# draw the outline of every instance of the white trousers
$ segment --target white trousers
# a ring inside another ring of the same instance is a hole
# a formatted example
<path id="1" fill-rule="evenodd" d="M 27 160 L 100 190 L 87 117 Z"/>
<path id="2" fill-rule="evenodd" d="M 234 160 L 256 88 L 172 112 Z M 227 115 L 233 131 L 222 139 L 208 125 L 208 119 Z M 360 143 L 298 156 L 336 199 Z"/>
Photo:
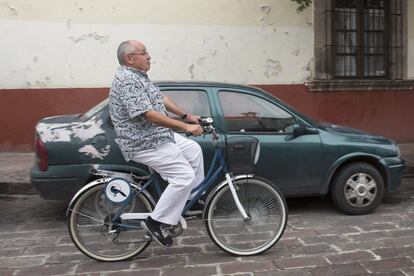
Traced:
<path id="1" fill-rule="evenodd" d="M 178 134 L 174 133 L 174 138 L 176 143 L 166 143 L 159 148 L 154 150 L 145 150 L 136 153 L 133 159 L 134 161 L 148 166 L 160 174 L 161 177 L 169 183 L 167 187 L 161 196 L 151 216 L 154 220 L 171 225 L 175 225 L 178 223 L 186 202 L 189 199 L 192 189 L 198 185 L 204 178 L 204 169 L 203 156 L 201 148 L 197 143 Z"/>

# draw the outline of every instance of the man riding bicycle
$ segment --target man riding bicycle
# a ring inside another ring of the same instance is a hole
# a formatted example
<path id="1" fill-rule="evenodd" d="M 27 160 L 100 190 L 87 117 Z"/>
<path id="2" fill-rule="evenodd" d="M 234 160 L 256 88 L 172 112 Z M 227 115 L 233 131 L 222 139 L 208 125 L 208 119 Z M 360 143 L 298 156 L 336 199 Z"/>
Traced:
<path id="1" fill-rule="evenodd" d="M 168 247 L 172 245 L 173 241 L 168 235 L 166 229 L 166 225 L 177 225 L 186 202 L 190 195 L 192 189 L 204 179 L 204 168 L 202 151 L 199 145 L 193 141 L 173 132 L 172 129 L 183 131 L 199 137 L 203 132 L 202 126 L 188 123 L 198 123 L 199 117 L 186 112 L 179 107 L 169 98 L 161 94 L 158 88 L 151 82 L 146 73 L 150 68 L 151 57 L 143 44 L 139 41 L 129 40 L 121 43 L 118 48 L 117 55 L 120 66 L 114 78 L 109 95 L 109 106 L 110 114 L 117 136 L 116 141 L 120 148 L 126 161 L 130 160 L 147 165 L 157 172 L 165 180 L 169 183 L 151 214 L 141 225 L 162 245 Z M 167 110 L 186 120 L 187 123 L 167 117 Z"/>

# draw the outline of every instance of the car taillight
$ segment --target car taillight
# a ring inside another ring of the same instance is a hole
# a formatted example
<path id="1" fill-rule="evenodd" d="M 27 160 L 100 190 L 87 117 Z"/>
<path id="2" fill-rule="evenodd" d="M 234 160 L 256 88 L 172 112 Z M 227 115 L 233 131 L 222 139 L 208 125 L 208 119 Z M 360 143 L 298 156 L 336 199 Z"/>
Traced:
<path id="1" fill-rule="evenodd" d="M 39 169 L 42 171 L 46 171 L 48 168 L 48 156 L 46 148 L 44 144 L 38 136 L 36 134 L 35 143 L 36 155 L 37 157 Z"/>

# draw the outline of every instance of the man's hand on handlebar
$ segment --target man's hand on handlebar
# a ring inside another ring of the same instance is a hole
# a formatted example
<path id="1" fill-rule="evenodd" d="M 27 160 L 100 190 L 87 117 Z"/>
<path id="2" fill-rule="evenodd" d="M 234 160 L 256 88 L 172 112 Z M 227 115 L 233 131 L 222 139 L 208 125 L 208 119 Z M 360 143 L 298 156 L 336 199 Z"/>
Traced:
<path id="1" fill-rule="evenodd" d="M 197 115 L 195 115 L 188 113 L 186 117 L 186 122 L 188 123 L 199 124 L 199 119 L 200 121 L 201 117 Z"/>
<path id="2" fill-rule="evenodd" d="M 188 133 L 190 133 L 195 136 L 199 136 L 203 134 L 203 132 L 204 132 L 202 127 L 198 124 L 187 124 L 186 130 L 184 130 Z"/>

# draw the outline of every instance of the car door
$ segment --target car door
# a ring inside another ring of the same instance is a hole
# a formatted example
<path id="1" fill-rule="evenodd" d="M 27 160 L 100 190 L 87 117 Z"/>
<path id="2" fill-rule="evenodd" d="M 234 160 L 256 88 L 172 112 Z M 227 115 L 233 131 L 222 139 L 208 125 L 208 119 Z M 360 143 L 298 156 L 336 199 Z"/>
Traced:
<path id="1" fill-rule="evenodd" d="M 227 131 L 227 137 L 249 135 L 259 138 L 261 149 L 259 160 L 255 167 L 256 174 L 266 178 L 277 184 L 286 195 L 316 193 L 320 192 L 322 155 L 321 141 L 318 134 L 310 134 L 297 136 L 293 135 L 294 124 L 298 122 L 305 123 L 295 113 L 264 96 L 249 91 L 225 89 L 217 89 L 215 95 L 223 120 L 223 126 Z"/>
<path id="2" fill-rule="evenodd" d="M 215 117 L 213 114 L 215 113 L 213 108 L 210 103 L 210 97 L 208 91 L 211 90 L 207 87 L 204 88 L 200 87 L 190 87 L 187 86 L 183 87 L 160 87 L 161 92 L 166 96 L 170 97 L 176 104 L 184 110 L 192 114 L 198 115 L 204 117 Z M 210 163 L 214 155 L 214 146 L 212 145 L 210 135 L 204 135 L 197 137 L 189 137 L 199 143 L 203 150 L 203 154 L 205 167 L 205 171 L 207 172 Z M 174 114 L 169 112 L 168 115 L 172 118 L 179 120 L 183 120 Z M 185 135 L 185 133 L 179 132 L 181 135 Z"/>

